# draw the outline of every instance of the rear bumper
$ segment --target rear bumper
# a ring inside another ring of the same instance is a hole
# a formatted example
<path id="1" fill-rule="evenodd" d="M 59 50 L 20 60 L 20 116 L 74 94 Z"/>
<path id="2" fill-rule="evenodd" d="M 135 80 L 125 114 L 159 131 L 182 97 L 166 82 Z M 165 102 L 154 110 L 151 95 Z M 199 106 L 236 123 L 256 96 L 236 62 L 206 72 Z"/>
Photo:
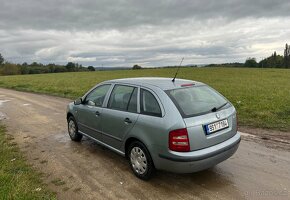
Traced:
<path id="1" fill-rule="evenodd" d="M 176 152 L 170 151 L 168 155 L 164 155 L 160 154 L 158 156 L 157 163 L 155 163 L 157 169 L 165 170 L 177 173 L 188 173 L 200 171 L 211 167 L 227 159 L 233 155 L 237 151 L 241 138 L 241 137 L 238 131 L 235 136 L 219 144 L 203 149 L 195 151 L 189 152 Z"/>

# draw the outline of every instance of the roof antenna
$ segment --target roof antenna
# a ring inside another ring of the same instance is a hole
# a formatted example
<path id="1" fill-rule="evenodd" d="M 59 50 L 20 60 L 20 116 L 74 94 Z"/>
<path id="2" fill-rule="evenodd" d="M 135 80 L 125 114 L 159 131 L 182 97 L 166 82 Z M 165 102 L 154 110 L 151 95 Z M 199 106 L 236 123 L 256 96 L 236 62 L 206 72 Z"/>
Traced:
<path id="1" fill-rule="evenodd" d="M 179 71 L 181 65 L 184 59 L 184 57 L 183 57 L 180 63 L 180 65 L 179 65 L 175 75 L 173 79 L 172 78 L 172 82 L 175 82 L 175 79 Z"/>

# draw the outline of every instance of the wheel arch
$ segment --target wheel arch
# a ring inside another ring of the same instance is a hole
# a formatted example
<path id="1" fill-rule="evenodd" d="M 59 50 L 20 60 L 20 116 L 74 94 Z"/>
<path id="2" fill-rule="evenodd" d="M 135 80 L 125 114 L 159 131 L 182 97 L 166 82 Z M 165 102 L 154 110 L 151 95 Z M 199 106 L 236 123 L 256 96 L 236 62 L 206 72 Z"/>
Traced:
<path id="1" fill-rule="evenodd" d="M 126 140 L 124 148 L 125 148 L 125 157 L 128 158 L 128 151 L 129 147 L 132 142 L 137 141 L 143 144 L 146 148 L 150 155 L 153 161 L 152 155 L 149 148 L 148 149 L 148 145 L 140 139 L 136 137 L 130 136 L 132 137 L 130 137 Z M 154 162 L 153 163 L 154 165 Z"/>
<path id="2" fill-rule="evenodd" d="M 73 114 L 70 112 L 68 112 L 67 115 L 67 120 L 71 117 L 75 118 Z"/>
<path id="3" fill-rule="evenodd" d="M 143 142 L 139 139 L 135 137 L 131 137 L 127 138 L 127 139 L 124 146 L 125 150 L 125 157 L 128 158 L 128 150 L 131 143 L 135 141 L 139 141 L 140 142 L 146 146 L 144 143 L 145 142 Z M 146 148 L 148 149 L 147 146 Z"/>

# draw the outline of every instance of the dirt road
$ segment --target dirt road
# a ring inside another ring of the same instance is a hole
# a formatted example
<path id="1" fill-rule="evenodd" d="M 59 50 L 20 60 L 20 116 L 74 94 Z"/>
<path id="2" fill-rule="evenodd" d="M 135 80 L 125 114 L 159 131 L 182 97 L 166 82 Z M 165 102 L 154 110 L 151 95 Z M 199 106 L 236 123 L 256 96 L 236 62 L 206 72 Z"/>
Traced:
<path id="1" fill-rule="evenodd" d="M 86 138 L 80 144 L 70 141 L 67 131 L 65 112 L 67 99 L 0 89 L 0 119 L 7 125 L 9 134 L 11 134 L 32 165 L 45 174 L 45 182 L 56 192 L 59 199 L 181 199 L 290 199 L 290 152 L 286 149 L 290 144 L 284 143 L 280 144 L 278 149 L 265 147 L 264 143 L 270 143 L 270 140 L 260 142 L 249 136 L 244 136 L 238 151 L 233 157 L 213 168 L 199 173 L 179 175 L 165 172 L 159 172 L 148 182 L 141 181 L 132 174 L 126 160 L 122 157 L 100 146 Z"/>

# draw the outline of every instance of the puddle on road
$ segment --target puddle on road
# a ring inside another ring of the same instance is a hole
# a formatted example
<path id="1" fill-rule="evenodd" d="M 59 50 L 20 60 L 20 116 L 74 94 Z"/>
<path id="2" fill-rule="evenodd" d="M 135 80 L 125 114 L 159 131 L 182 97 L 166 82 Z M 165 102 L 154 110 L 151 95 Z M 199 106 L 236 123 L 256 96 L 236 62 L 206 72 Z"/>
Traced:
<path id="1" fill-rule="evenodd" d="M 0 99 L 0 106 L 1 106 L 5 103 L 10 101 L 12 100 L 6 100 Z"/>
<path id="2" fill-rule="evenodd" d="M 1 112 L 0 113 L 0 120 L 7 119 L 8 119 L 7 115 L 5 113 Z M 11 100 L 0 99 L 0 107 L 3 106 L 4 103 L 11 101 Z M 0 95 L 0 97 L 5 97 L 5 95 Z"/>
<path id="3" fill-rule="evenodd" d="M 0 112 L 0 120 L 8 119 L 7 115 L 4 113 Z"/>
<path id="4" fill-rule="evenodd" d="M 56 134 L 54 137 L 58 142 L 62 143 L 66 143 L 71 140 L 68 135 L 67 133 L 59 133 L 61 134 Z"/>

